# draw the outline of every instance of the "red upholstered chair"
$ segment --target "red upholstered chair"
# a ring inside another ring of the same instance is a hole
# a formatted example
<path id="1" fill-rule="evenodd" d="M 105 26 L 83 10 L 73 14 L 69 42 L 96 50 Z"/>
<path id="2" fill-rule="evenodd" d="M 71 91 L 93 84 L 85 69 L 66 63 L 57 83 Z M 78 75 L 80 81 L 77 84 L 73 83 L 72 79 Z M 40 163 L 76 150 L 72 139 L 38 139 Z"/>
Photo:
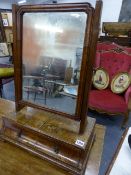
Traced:
<path id="1" fill-rule="evenodd" d="M 131 54 L 131 48 L 127 47 L 123 47 L 124 50 L 128 52 L 128 54 Z"/>
<path id="2" fill-rule="evenodd" d="M 120 46 L 115 43 L 107 42 L 98 42 L 97 47 L 97 51 L 102 52 L 102 51 L 106 51 L 118 48 L 120 48 Z"/>
<path id="3" fill-rule="evenodd" d="M 118 48 L 115 50 L 111 50 L 99 52 L 97 50 L 96 59 L 95 68 L 100 67 L 104 68 L 108 73 L 109 75 L 110 81 L 108 89 L 100 90 L 92 88 L 90 92 L 89 104 L 89 108 L 90 108 L 99 112 L 114 115 L 121 114 L 125 117 L 124 118 L 122 125 L 123 127 L 127 123 L 129 114 L 129 110 L 128 105 L 130 99 L 131 101 L 131 84 L 129 87 L 124 93 L 120 94 L 116 94 L 111 91 L 110 85 L 111 81 L 115 74 L 119 73 L 120 72 L 128 72 L 131 76 L 131 54 L 130 56 L 127 52 L 120 50 Z"/>

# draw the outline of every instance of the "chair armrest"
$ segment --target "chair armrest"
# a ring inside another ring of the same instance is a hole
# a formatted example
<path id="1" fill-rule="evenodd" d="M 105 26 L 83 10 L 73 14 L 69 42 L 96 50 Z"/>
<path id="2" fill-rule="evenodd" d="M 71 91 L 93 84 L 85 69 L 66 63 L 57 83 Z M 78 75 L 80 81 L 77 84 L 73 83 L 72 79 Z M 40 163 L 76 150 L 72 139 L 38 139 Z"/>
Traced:
<path id="1" fill-rule="evenodd" d="M 131 98 L 131 86 L 129 86 L 124 96 L 125 98 L 126 103 L 128 104 L 129 98 L 130 96 Z"/>

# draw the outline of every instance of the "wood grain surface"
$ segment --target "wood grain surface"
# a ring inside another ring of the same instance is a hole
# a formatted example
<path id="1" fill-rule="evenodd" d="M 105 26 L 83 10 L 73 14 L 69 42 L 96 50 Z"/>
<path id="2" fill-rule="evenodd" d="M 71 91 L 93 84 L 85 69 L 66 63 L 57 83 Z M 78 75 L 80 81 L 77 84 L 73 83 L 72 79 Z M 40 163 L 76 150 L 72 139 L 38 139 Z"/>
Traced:
<path id="1" fill-rule="evenodd" d="M 32 174 L 39 175 L 69 175 L 65 171 L 57 167 L 52 165 L 46 161 L 43 160 L 35 156 L 34 156 L 28 152 L 9 143 L 5 142 L 1 140 L 0 143 L 0 174 L 3 175 L 34 175 Z M 98 175 L 100 163 L 103 147 L 104 137 L 105 133 L 105 129 L 104 127 L 100 125 L 96 125 L 95 130 L 96 136 L 96 140 L 91 151 L 89 159 L 87 166 L 85 175 Z M 15 103 L 7 100 L 1 99 L 0 100 L 0 115 L 1 117 L 15 111 Z"/>
<path id="2" fill-rule="evenodd" d="M 0 174 L 3 175 L 69 175 L 65 171 L 50 164 L 48 162 L 34 156 L 33 156 L 27 152 L 15 146 L 5 142 L 1 141 L 0 142 Z M 95 130 L 96 130 L 97 135 L 96 136 L 96 140 L 93 146 L 90 156 L 87 166 L 86 170 L 85 175 L 98 175 L 101 158 L 103 147 L 103 143 L 104 139 L 105 129 L 103 126 L 97 125 Z"/>

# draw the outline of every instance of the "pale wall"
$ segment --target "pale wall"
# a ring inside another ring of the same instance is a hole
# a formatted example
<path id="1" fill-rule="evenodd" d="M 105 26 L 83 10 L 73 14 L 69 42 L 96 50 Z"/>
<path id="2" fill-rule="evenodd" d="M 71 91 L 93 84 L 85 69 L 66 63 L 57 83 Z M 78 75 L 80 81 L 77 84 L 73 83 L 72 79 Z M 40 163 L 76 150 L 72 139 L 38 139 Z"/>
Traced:
<path id="1" fill-rule="evenodd" d="M 0 2 L 0 9 L 11 9 L 12 8 L 12 4 L 11 4 L 7 2 Z"/>
<path id="2" fill-rule="evenodd" d="M 103 0 L 103 8 L 102 13 L 101 24 L 102 26 L 102 22 L 117 22 L 119 17 L 121 7 L 122 3 L 122 0 Z M 60 3 L 75 2 L 90 2 L 94 7 L 95 5 L 96 0 L 56 0 Z M 7 2 L 0 2 L 0 8 L 12 9 L 11 8 L 11 4 Z"/>
<path id="3" fill-rule="evenodd" d="M 102 22 L 118 22 L 118 20 L 121 8 L 122 2 L 122 0 L 103 0 L 103 7 L 102 12 L 101 25 L 102 27 Z M 57 1 L 62 3 L 66 2 L 89 2 L 95 7 L 96 0 L 59 0 Z"/>

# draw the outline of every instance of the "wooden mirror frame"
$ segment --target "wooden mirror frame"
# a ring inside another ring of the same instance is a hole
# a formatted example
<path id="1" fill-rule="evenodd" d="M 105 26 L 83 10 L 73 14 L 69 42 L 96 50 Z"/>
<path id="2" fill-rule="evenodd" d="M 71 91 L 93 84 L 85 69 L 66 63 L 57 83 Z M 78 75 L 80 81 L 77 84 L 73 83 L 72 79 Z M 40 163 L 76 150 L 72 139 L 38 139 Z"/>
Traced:
<path id="1" fill-rule="evenodd" d="M 18 111 L 24 107 L 25 106 L 29 106 L 37 108 L 51 112 L 66 117 L 76 120 L 80 121 L 80 132 L 83 132 L 87 121 L 87 120 L 88 98 L 91 85 L 93 66 L 95 55 L 97 40 L 98 39 L 99 27 L 101 13 L 102 1 L 100 0 L 96 2 L 96 6 L 95 9 L 88 3 L 77 3 L 55 4 L 33 5 L 23 5 L 21 6 L 13 5 L 13 24 L 14 44 L 13 57 L 14 57 L 15 79 L 15 92 L 16 110 Z M 73 115 L 62 112 L 47 108 L 46 106 L 44 107 L 39 106 L 35 104 L 25 101 L 22 100 L 22 24 L 23 14 L 27 12 L 81 12 L 85 12 L 88 16 L 83 47 L 83 51 L 80 76 L 80 81 L 78 91 L 78 95 L 75 115 Z"/>

